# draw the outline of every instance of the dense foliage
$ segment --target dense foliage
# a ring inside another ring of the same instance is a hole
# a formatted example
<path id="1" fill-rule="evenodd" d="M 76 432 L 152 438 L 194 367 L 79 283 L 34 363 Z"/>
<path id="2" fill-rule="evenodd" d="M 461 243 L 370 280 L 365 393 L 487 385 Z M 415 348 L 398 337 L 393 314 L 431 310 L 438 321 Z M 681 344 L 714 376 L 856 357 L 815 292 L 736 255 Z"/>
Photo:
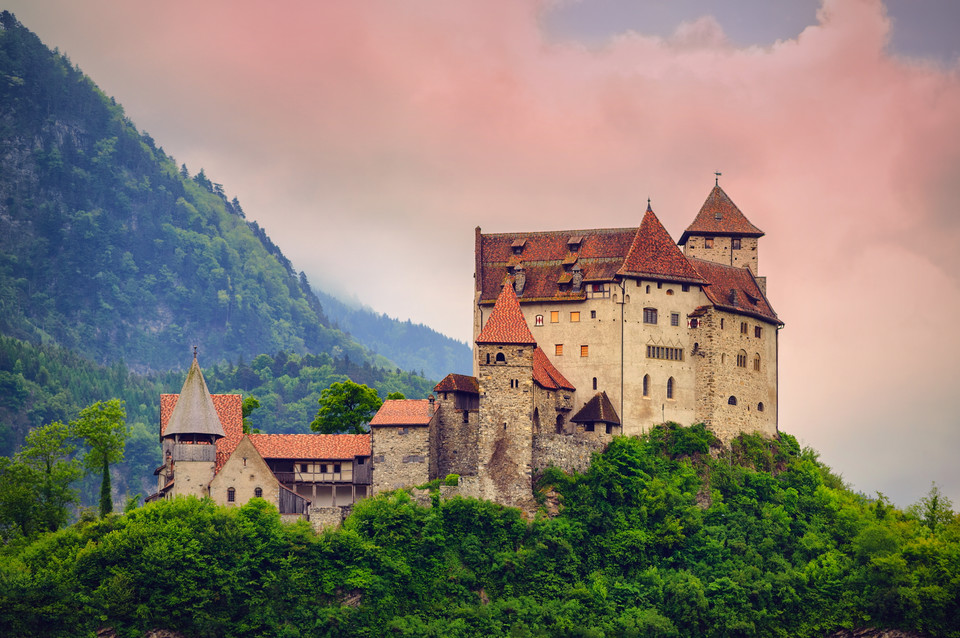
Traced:
<path id="1" fill-rule="evenodd" d="M 283 525 L 274 509 L 259 499 L 235 510 L 188 498 L 159 503 L 96 522 L 85 521 L 25 545 L 8 546 L 0 558 L 0 634 L 30 636 L 73 636 L 109 625 L 128 637 L 159 626 L 197 636 L 821 636 L 836 628 L 870 626 L 910 628 L 938 636 L 960 636 L 960 522 L 941 499 L 903 513 L 885 501 L 851 493 L 809 450 L 800 451 L 789 435 L 776 442 L 744 436 L 716 459 L 708 453 L 712 438 L 703 427 L 681 428 L 670 425 L 645 438 L 619 438 L 579 477 L 550 470 L 539 484 L 545 502 L 561 501 L 560 515 L 525 521 L 519 511 L 472 499 L 433 500 L 433 508 L 420 507 L 404 491 L 361 501 L 343 527 L 315 536 L 306 524 Z"/>

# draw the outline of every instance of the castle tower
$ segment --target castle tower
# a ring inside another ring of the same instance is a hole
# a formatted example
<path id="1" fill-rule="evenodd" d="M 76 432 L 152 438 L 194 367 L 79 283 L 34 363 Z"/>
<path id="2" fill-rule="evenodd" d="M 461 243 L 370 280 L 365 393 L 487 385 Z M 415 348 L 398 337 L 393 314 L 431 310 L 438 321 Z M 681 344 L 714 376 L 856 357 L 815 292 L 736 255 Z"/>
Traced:
<path id="1" fill-rule="evenodd" d="M 214 477 L 216 460 L 217 440 L 224 437 L 225 433 L 194 353 L 194 358 L 176 404 L 161 438 L 166 472 L 161 473 L 161 481 L 173 479 L 172 495 L 194 495 L 200 497 L 207 496 L 209 483 Z M 161 490 L 166 486 L 160 485 Z"/>
<path id="2" fill-rule="evenodd" d="M 692 224 L 683 233 L 678 243 L 683 246 L 685 255 L 721 264 L 749 268 L 754 276 L 758 276 L 758 239 L 765 234 L 750 222 L 718 184 L 714 186 Z M 765 290 L 765 281 L 760 280 L 761 289 Z"/>
<path id="3" fill-rule="evenodd" d="M 508 278 L 504 284 L 490 316 L 476 339 L 480 404 L 478 436 L 478 473 L 480 497 L 511 506 L 530 507 L 532 496 L 531 486 L 533 437 L 532 424 L 534 405 L 533 373 L 536 342 L 524 318 L 512 281 Z"/>

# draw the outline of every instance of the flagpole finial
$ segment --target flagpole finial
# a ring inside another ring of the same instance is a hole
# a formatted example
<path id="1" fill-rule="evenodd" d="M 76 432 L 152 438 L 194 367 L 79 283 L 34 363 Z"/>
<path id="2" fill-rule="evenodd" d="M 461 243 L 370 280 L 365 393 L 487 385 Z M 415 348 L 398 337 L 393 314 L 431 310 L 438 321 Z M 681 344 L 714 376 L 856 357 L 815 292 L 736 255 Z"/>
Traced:
<path id="1" fill-rule="evenodd" d="M 715 173 L 715 186 L 718 186 L 718 182 L 719 178 L 722 174 L 722 173 L 718 171 L 716 172 Z"/>

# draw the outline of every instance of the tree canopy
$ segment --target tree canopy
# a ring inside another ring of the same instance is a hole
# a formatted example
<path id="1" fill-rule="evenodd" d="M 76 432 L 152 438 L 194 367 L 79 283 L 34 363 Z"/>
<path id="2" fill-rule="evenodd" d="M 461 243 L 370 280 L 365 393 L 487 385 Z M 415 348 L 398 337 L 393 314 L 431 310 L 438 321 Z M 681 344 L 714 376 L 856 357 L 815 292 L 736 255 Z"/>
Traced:
<path id="1" fill-rule="evenodd" d="M 322 392 L 319 401 L 320 407 L 315 418 L 310 426 L 313 431 L 327 434 L 334 433 L 349 433 L 360 434 L 367 431 L 365 427 L 383 404 L 377 391 L 364 385 L 347 380 L 339 383 L 334 383 Z"/>

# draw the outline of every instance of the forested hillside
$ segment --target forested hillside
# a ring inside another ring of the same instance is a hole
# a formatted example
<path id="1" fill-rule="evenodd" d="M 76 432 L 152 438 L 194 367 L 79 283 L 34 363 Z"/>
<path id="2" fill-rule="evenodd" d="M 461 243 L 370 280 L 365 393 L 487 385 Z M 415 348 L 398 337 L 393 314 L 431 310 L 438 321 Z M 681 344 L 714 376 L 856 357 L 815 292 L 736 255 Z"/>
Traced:
<path id="1" fill-rule="evenodd" d="M 331 295 L 315 290 L 331 323 L 353 337 L 368 348 L 390 359 L 405 369 L 419 371 L 428 378 L 440 379 L 450 373 L 472 375 L 472 350 L 470 346 L 445 336 L 422 324 L 414 324 L 409 320 L 402 322 L 363 306 L 352 306 Z"/>
<path id="2" fill-rule="evenodd" d="M 100 363 L 124 362 L 138 372 L 185 366 L 191 344 L 198 344 L 207 362 L 250 359 L 263 352 L 325 353 L 389 367 L 387 359 L 376 359 L 353 340 L 329 326 L 303 272 L 298 273 L 257 223 L 247 221 L 239 202 L 200 170 L 192 176 L 147 135 L 140 133 L 118 105 L 63 56 L 49 50 L 7 11 L 0 19 L 0 332 L 34 342 L 55 342 Z"/>
<path id="3" fill-rule="evenodd" d="M 960 636 L 960 520 L 935 489 L 917 505 L 900 512 L 884 499 L 854 494 L 808 450 L 800 451 L 793 438 L 783 434 L 779 442 L 746 435 L 716 457 L 710 453 L 712 436 L 704 428 L 667 425 L 642 438 L 617 438 L 583 476 L 550 471 L 539 482 L 545 510 L 531 522 L 516 510 L 473 499 L 433 500 L 433 508 L 420 507 L 403 491 L 361 501 L 342 528 L 315 535 L 307 524 L 284 525 L 276 510 L 258 498 L 241 508 L 220 508 L 207 501 L 184 499 L 163 502 L 7 545 L 0 552 L 0 635 L 53 637 L 82 635 L 109 625 L 122 636 L 139 636 L 151 628 L 178 630 L 187 636 L 379 637 L 386 635 L 428 637 L 554 636 L 605 637 L 823 637 L 838 629 L 869 627 L 909 629 L 930 636 Z"/>

